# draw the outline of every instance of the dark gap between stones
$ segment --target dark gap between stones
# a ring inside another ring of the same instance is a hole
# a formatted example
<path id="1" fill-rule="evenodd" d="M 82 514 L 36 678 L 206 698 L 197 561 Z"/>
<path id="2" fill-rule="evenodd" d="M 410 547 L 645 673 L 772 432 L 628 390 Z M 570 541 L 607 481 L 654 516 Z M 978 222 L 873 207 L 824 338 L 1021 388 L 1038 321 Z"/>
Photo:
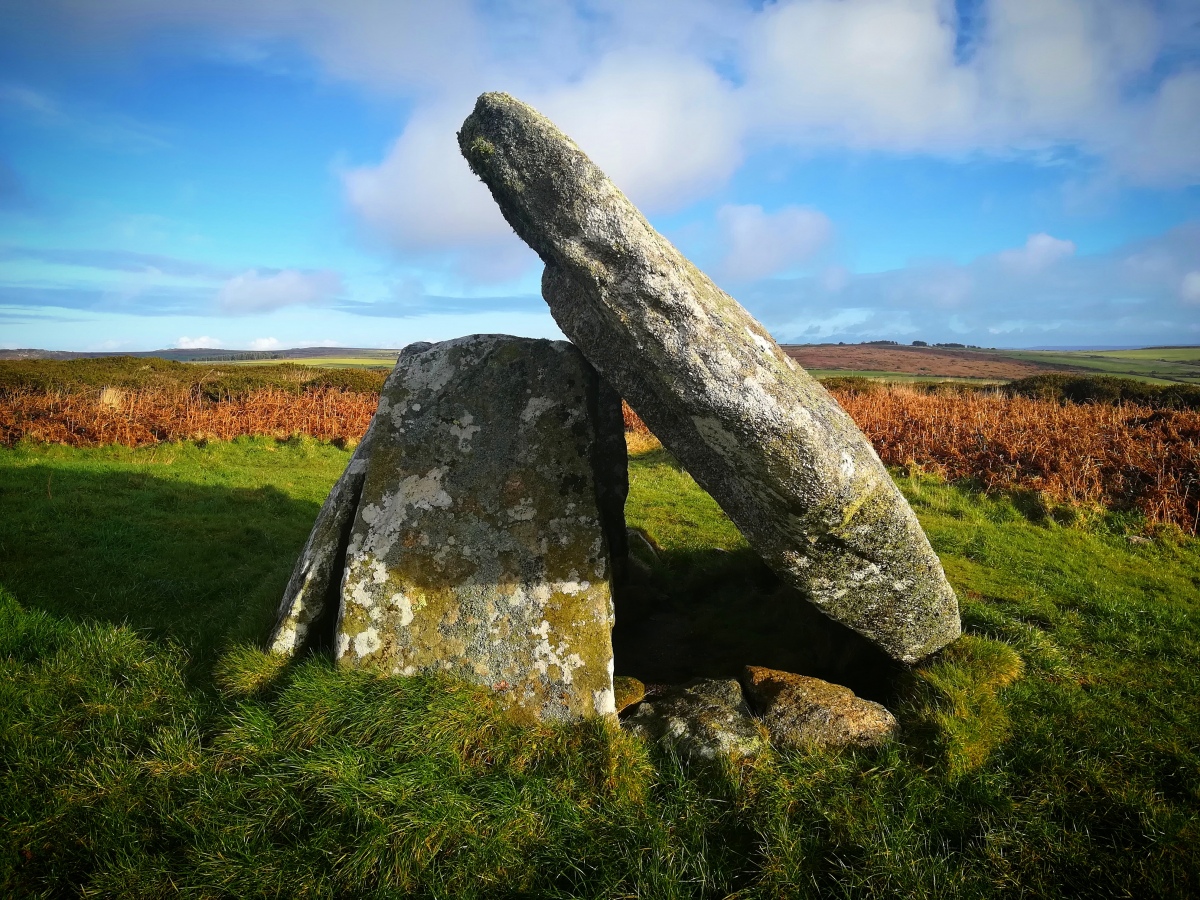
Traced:
<path id="1" fill-rule="evenodd" d="M 612 636 L 616 675 L 634 677 L 646 684 L 648 696 L 665 686 L 680 684 L 698 677 L 740 679 L 745 666 L 752 665 L 814 677 L 850 688 L 860 697 L 887 705 L 897 701 L 905 668 L 858 633 L 826 617 L 794 589 L 786 586 L 750 549 L 732 553 L 714 550 L 690 552 L 663 552 L 654 568 L 631 562 L 628 578 L 614 589 L 615 624 Z"/>

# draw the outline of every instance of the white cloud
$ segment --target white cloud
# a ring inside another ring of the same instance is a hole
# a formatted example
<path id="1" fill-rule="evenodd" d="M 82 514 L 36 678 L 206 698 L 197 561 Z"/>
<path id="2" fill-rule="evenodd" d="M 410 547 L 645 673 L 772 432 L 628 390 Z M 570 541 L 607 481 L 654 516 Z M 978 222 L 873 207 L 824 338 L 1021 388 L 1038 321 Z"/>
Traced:
<path id="1" fill-rule="evenodd" d="M 294 305 L 319 305 L 333 299 L 342 291 L 342 281 L 338 274 L 330 271 L 308 272 L 285 270 L 269 275 L 260 275 L 258 270 L 249 270 L 230 279 L 222 285 L 217 294 L 217 304 L 223 311 L 235 313 L 256 313 L 267 312 Z"/>
<path id="2" fill-rule="evenodd" d="M 782 2 L 767 7 L 754 21 L 745 37 L 746 92 L 755 109 L 758 126 L 770 133 L 807 142 L 908 148 L 962 135 L 969 126 L 978 90 L 975 72 L 956 64 L 954 23 L 942 14 L 945 5 L 935 0 L 864 0 L 854 3 L 814 0 L 810 2 Z"/>
<path id="3" fill-rule="evenodd" d="M 127 54 L 124 35 L 197 29 L 241 64 L 267 66 L 299 45 L 328 75 L 403 99 L 412 110 L 395 140 L 378 161 L 342 173 L 348 206 L 372 233 L 410 262 L 442 267 L 468 280 L 509 281 L 530 270 L 535 259 L 511 234 L 482 186 L 472 178 L 455 145 L 454 134 L 479 91 L 507 89 L 551 116 L 648 213 L 661 213 L 713 194 L 752 153 L 775 146 L 932 154 L 957 158 L 975 152 L 1047 162 L 1077 152 L 1100 162 L 1101 175 L 1152 185 L 1200 184 L 1200 72 L 1193 55 L 1200 8 L 1191 0 L 989 0 L 966 28 L 952 0 L 788 0 L 756 5 L 706 0 L 602 0 L 576 5 L 547 0 L 492 4 L 447 0 L 436 4 L 367 2 L 330 4 L 317 0 L 112 0 L 102 5 L 45 0 L 24 18 L 79 41 L 105 42 Z M 46 98 L 17 92 L 7 100 L 32 109 Z"/>
<path id="4" fill-rule="evenodd" d="M 1114 154 L 1118 166 L 1141 182 L 1158 185 L 1195 184 L 1200 180 L 1200 71 L 1186 71 L 1166 79 L 1152 98 L 1131 117 L 1130 126 L 1117 143 Z"/>
<path id="5" fill-rule="evenodd" d="M 667 212 L 710 194 L 737 170 L 749 149 L 780 142 L 806 147 L 845 147 L 956 156 L 977 151 L 1049 161 L 1064 147 L 1099 156 L 1124 178 L 1146 183 L 1200 183 L 1200 72 L 1184 69 L 1157 80 L 1155 72 L 1166 37 L 1150 0 L 995 0 L 985 8 L 965 56 L 959 48 L 960 24 L 946 0 L 781 0 L 756 12 L 708 3 L 661 2 L 601 4 L 604 14 L 588 18 L 556 16 L 544 36 L 524 36 L 525 56 L 507 56 L 475 28 L 469 38 L 483 48 L 444 92 L 427 91 L 397 142 L 382 162 L 346 173 L 347 197 L 360 217 L 402 253 L 458 252 L 459 266 L 472 259 L 479 273 L 511 275 L 533 260 L 520 252 L 483 189 L 469 177 L 452 144 L 453 133 L 470 108 L 470 95 L 484 89 L 508 88 L 552 118 L 641 206 L 651 214 Z M 1025 265 L 1050 264 L 1060 243 L 1023 249 Z M 748 264 L 747 271 L 778 265 L 768 259 Z"/>
<path id="6" fill-rule="evenodd" d="M 1200 271 L 1190 271 L 1183 278 L 1180 288 L 1180 295 L 1185 302 L 1191 304 L 1200 304 Z"/>
<path id="7" fill-rule="evenodd" d="M 814 209 L 788 206 L 769 214 L 758 205 L 723 205 L 716 213 L 721 243 L 726 252 L 718 268 L 728 278 L 740 281 L 762 278 L 786 271 L 807 260 L 828 241 L 833 227 L 824 214 Z"/>
<path id="8" fill-rule="evenodd" d="M 110 0 L 103 5 L 44 0 L 21 16 L 21 28 L 128 54 L 129 39 L 161 31 L 199 30 L 233 61 L 270 68 L 288 43 L 305 48 L 330 75 L 411 99 L 418 115 L 461 122 L 472 96 L 484 90 L 509 89 L 571 126 L 582 145 L 627 180 L 626 188 L 723 176 L 748 139 L 792 140 L 799 144 L 956 154 L 976 150 L 1006 154 L 1067 146 L 1097 155 L 1129 177 L 1147 182 L 1196 183 L 1200 178 L 1198 69 L 1193 57 L 1200 10 L 1193 0 L 989 0 L 964 24 L 951 0 L 786 0 L 754 6 L 709 0 L 602 0 L 580 5 L 545 0 L 492 4 L 447 0 L 436 4 L 368 2 L 330 4 L 319 0 Z M 684 146 L 682 164 L 659 149 Z M 655 175 L 643 178 L 638 144 Z M 688 134 L 706 141 L 687 150 Z M 39 103 L 38 97 L 14 97 L 16 103 Z"/>
<path id="9" fill-rule="evenodd" d="M 221 342 L 219 338 L 207 336 L 192 337 L 182 336 L 176 341 L 175 346 L 178 349 L 200 349 L 221 348 Z"/>
<path id="10" fill-rule="evenodd" d="M 280 341 L 273 337 L 267 337 L 254 339 L 249 342 L 248 349 L 255 351 L 266 351 L 279 349 L 283 346 Z"/>
<path id="11" fill-rule="evenodd" d="M 633 201 L 653 213 L 673 209 L 700 196 L 734 172 L 741 160 L 741 127 L 730 90 L 717 75 L 697 61 L 620 55 L 606 58 L 581 81 L 524 97 L 548 115 L 589 154 Z M 455 268 L 469 278 L 498 281 L 516 278 L 537 260 L 506 224 L 485 186 L 470 171 L 457 148 L 456 133 L 473 104 L 473 97 L 416 111 L 380 164 L 353 168 L 342 174 L 350 207 L 396 251 L 425 258 L 450 254 Z"/>
<path id="12" fill-rule="evenodd" d="M 585 151 L 635 203 L 651 212 L 668 211 L 702 196 L 729 177 L 742 162 L 743 115 L 736 102 L 734 89 L 702 61 L 683 56 L 625 52 L 604 56 L 584 78 L 547 93 L 525 98 L 548 116 Z"/>
<path id="13" fill-rule="evenodd" d="M 1076 250 L 1076 245 L 1071 241 L 1057 238 L 1045 233 L 1038 233 L 1029 236 L 1023 247 L 1003 251 L 998 254 L 999 263 L 1012 271 L 1026 274 L 1039 272 L 1061 259 L 1072 256 Z"/>
<path id="14" fill-rule="evenodd" d="M 514 278 L 536 261 L 532 252 L 514 235 L 484 185 L 470 172 L 457 147 L 456 133 L 467 110 L 416 112 L 380 164 L 350 169 L 342 175 L 350 207 L 393 249 L 413 256 L 427 258 L 448 254 L 466 276 L 492 280 Z"/>
<path id="15" fill-rule="evenodd" d="M 835 339 L 918 338 L 934 341 L 956 340 L 980 344 L 994 343 L 1000 336 L 1010 345 L 1158 344 L 1200 342 L 1200 321 L 1186 304 L 1200 303 L 1200 225 L 1197 221 L 1157 236 L 1098 254 L 1059 253 L 1053 264 L 1030 268 L 1003 264 L 999 254 L 984 255 L 968 263 L 917 264 L 897 270 L 849 276 L 845 284 L 832 286 L 820 275 L 761 282 L 740 291 L 738 299 L 780 338 L 785 340 L 826 338 L 834 335 L 827 326 L 832 310 L 863 310 L 860 320 L 842 325 Z"/>

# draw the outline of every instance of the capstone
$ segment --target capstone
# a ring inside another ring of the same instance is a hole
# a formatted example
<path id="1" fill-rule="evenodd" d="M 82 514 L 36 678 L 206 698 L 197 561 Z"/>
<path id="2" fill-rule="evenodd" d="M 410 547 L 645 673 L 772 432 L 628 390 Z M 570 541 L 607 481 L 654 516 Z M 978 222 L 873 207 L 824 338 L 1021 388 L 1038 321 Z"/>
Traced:
<path id="1" fill-rule="evenodd" d="M 863 634 L 896 659 L 914 663 L 956 638 L 961 633 L 957 600 L 919 523 L 864 435 L 824 389 L 783 352 L 762 326 L 663 238 L 593 162 L 546 118 L 506 93 L 483 94 L 457 136 L 462 154 L 491 192 L 508 222 L 545 262 L 541 289 L 560 328 L 722 507 L 765 561 L 825 614 Z"/>

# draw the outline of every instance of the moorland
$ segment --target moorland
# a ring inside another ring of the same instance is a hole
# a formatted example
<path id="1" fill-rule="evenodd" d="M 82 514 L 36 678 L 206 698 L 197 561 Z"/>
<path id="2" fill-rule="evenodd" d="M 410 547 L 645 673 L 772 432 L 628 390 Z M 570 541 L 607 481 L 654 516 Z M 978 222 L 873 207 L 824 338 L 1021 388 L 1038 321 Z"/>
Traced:
<path id="1" fill-rule="evenodd" d="M 1194 896 L 1200 889 L 1200 403 L 1193 387 L 1043 368 L 1003 384 L 887 383 L 842 375 L 826 384 L 869 436 L 917 513 L 962 602 L 964 638 L 877 689 L 902 722 L 901 739 L 881 749 L 837 753 L 780 751 L 741 764 L 692 764 L 603 724 L 518 726 L 491 695 L 434 678 L 380 678 L 335 669 L 319 657 L 288 665 L 258 649 L 319 505 L 369 420 L 383 373 L 294 365 L 190 364 L 146 359 L 0 362 L 0 829 L 0 889 L 7 896 L 86 896 L 783 897 Z M 653 575 L 671 603 L 729 638 L 703 666 L 753 665 L 759 636 L 779 629 L 771 579 L 726 516 L 629 412 L 630 490 L 625 516 L 662 548 Z"/>

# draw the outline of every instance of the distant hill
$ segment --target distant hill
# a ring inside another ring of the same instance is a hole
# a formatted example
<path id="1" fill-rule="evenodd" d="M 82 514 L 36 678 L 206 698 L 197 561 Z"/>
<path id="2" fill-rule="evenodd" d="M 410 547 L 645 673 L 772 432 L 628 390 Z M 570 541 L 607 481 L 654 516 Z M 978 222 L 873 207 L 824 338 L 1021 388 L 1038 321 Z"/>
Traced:
<path id="1" fill-rule="evenodd" d="M 135 357 L 154 357 L 183 362 L 214 361 L 294 360 L 329 358 L 376 358 L 393 360 L 400 350 L 392 349 L 329 347 L 308 347 L 265 351 L 248 351 L 216 348 L 168 349 L 148 351 L 80 352 L 33 349 L 0 350 L 0 360 L 48 359 L 63 360 L 124 356 Z"/>
<path id="2" fill-rule="evenodd" d="M 1150 347 L 1119 350 L 1081 350 L 1057 351 L 980 348 L 947 343 L 930 345 L 923 342 L 905 345 L 883 340 L 856 344 L 784 344 L 783 350 L 816 375 L 861 375 L 896 380 L 916 378 L 972 378 L 986 380 L 1011 380 L 1052 372 L 1118 376 L 1159 384 L 1200 384 L 1200 346 Z"/>

